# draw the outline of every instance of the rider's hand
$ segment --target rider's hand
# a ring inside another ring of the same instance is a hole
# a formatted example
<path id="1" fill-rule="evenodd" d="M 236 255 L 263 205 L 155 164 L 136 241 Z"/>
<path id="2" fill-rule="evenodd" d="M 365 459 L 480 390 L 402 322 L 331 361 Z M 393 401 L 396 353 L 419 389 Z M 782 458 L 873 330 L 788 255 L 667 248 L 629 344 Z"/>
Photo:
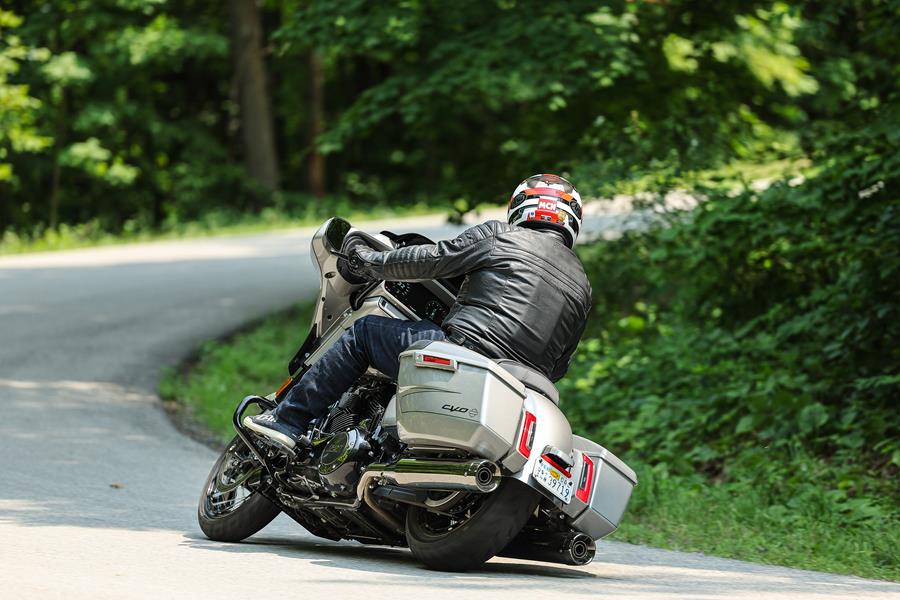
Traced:
<path id="1" fill-rule="evenodd" d="M 364 260 L 360 255 L 361 251 L 367 250 L 371 250 L 364 240 L 355 236 L 353 236 L 346 240 L 342 248 L 342 253 L 347 256 L 347 260 L 341 259 L 338 262 L 338 269 L 341 275 L 349 282 L 353 284 L 363 283 L 371 279 L 361 270 L 364 264 Z"/>
<path id="2" fill-rule="evenodd" d="M 348 263 L 351 270 L 356 274 L 363 276 L 362 269 L 364 265 L 364 259 L 360 256 L 361 246 L 352 246 L 348 252 Z"/>

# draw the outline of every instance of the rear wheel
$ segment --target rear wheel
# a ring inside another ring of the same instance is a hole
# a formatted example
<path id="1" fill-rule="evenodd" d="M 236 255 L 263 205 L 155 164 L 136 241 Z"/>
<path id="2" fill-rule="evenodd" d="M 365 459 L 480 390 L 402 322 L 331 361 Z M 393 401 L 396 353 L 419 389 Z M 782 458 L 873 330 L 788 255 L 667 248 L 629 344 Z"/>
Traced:
<path id="1" fill-rule="evenodd" d="M 410 507 L 407 512 L 406 525 L 407 541 L 414 556 L 429 568 L 447 571 L 463 571 L 477 568 L 499 552 L 518 534 L 538 506 L 541 498 L 539 493 L 517 480 L 504 479 L 496 491 L 489 494 L 476 494 L 435 496 L 428 503 L 432 509 L 416 506 Z"/>
<path id="2" fill-rule="evenodd" d="M 270 523 L 279 514 L 280 509 L 254 489 L 265 471 L 253 458 L 251 452 L 237 436 L 229 444 L 215 463 L 208 477 L 199 501 L 198 518 L 200 528 L 207 537 L 215 541 L 238 542 L 256 533 Z"/>

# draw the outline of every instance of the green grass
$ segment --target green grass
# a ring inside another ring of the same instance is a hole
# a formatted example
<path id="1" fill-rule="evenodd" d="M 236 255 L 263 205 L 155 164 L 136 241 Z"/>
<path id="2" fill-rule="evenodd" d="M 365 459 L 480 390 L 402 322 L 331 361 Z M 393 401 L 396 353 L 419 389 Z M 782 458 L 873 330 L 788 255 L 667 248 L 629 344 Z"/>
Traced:
<path id="1" fill-rule="evenodd" d="M 640 479 L 621 527 L 611 539 L 764 563 L 885 579 L 900 579 L 900 534 L 897 526 L 879 526 L 828 510 L 814 501 L 817 495 L 827 496 L 829 489 L 807 489 L 796 505 L 771 505 L 748 484 L 718 484 L 699 477 L 690 478 L 668 475 L 664 466 L 635 465 Z M 186 368 L 166 374 L 161 385 L 162 397 L 182 403 L 193 417 L 222 441 L 232 438 L 231 415 L 236 403 L 248 393 L 266 394 L 276 389 L 287 376 L 287 362 L 305 338 L 312 305 L 305 305 L 284 313 L 276 314 L 226 340 L 207 342 Z"/>
<path id="2" fill-rule="evenodd" d="M 881 520 L 854 521 L 853 516 L 830 510 L 815 500 L 807 498 L 786 505 L 768 503 L 750 485 L 713 483 L 700 477 L 692 478 L 663 475 L 646 466 L 637 465 L 640 480 L 620 529 L 615 535 L 615 539 L 676 550 L 701 552 L 706 554 L 755 562 L 887 580 L 900 580 L 900 529 L 897 524 Z M 809 494 L 824 498 L 830 491 L 824 487 L 809 490 Z"/>
<path id="3" fill-rule="evenodd" d="M 288 376 L 287 367 L 289 361 L 307 336 L 313 306 L 304 304 L 289 311 L 276 314 L 224 340 L 209 341 L 200 347 L 194 360 L 189 361 L 179 369 L 165 372 L 160 385 L 160 394 L 164 400 L 175 401 L 188 412 L 189 417 L 207 429 L 213 437 L 224 442 L 234 437 L 231 419 L 234 410 L 240 400 L 248 394 L 266 395 L 278 389 Z"/>
<path id="4" fill-rule="evenodd" d="M 352 222 L 390 217 L 395 215 L 412 216 L 431 214 L 447 214 L 450 219 L 457 221 L 465 214 L 498 207 L 500 203 L 475 203 L 462 199 L 394 206 L 382 204 L 354 203 L 342 198 L 329 198 L 321 201 L 311 200 L 300 213 L 296 207 L 290 209 L 268 208 L 255 215 L 212 210 L 198 220 L 165 223 L 158 230 L 132 220 L 114 234 L 95 221 L 77 225 L 61 224 L 56 230 L 40 229 L 26 235 L 7 230 L 0 235 L 0 256 L 4 255 L 65 250 L 118 244 L 201 237 L 227 236 L 280 230 L 315 225 L 336 214 Z M 671 175 L 649 174 L 631 180 L 606 183 L 614 193 L 634 194 L 657 188 L 663 176 L 669 187 L 686 188 L 709 185 L 725 180 L 736 181 L 735 189 L 755 181 L 774 179 L 784 175 L 793 176 L 808 170 L 809 162 L 806 158 L 792 158 L 759 163 L 750 161 L 733 162 L 713 169 L 685 172 L 675 177 Z"/>
<path id="5" fill-rule="evenodd" d="M 57 230 L 42 230 L 29 235 L 20 235 L 8 230 L 0 236 L 0 255 L 56 251 L 117 244 L 200 237 L 222 236 L 271 231 L 318 225 L 330 216 L 339 215 L 352 222 L 390 217 L 399 213 L 403 216 L 414 216 L 432 214 L 446 214 L 448 210 L 433 205 L 415 204 L 399 207 L 382 206 L 352 207 L 344 203 L 338 203 L 333 209 L 327 210 L 331 203 L 323 202 L 320 209 L 312 210 L 307 214 L 292 214 L 274 209 L 267 209 L 258 214 L 236 214 L 212 212 L 200 220 L 168 224 L 157 230 L 134 224 L 127 224 L 123 230 L 117 233 L 111 233 L 95 222 L 78 225 L 60 225 Z"/>
<path id="6" fill-rule="evenodd" d="M 712 168 L 674 173 L 668 170 L 656 170 L 640 174 L 633 178 L 612 183 L 608 186 L 613 193 L 630 195 L 663 189 L 701 189 L 711 186 L 718 186 L 727 181 L 731 189 L 736 192 L 754 183 L 768 182 L 782 178 L 790 178 L 815 172 L 809 159 L 804 157 L 795 157 L 760 162 L 751 160 L 735 161 Z"/>

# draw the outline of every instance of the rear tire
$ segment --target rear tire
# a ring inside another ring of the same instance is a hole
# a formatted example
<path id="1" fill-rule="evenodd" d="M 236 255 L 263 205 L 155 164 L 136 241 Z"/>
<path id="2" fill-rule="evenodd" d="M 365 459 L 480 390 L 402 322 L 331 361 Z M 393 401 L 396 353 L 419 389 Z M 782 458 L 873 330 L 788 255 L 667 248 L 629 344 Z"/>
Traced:
<path id="1" fill-rule="evenodd" d="M 239 471 L 241 466 L 251 468 L 254 463 L 250 460 L 240 460 L 249 455 L 250 451 L 239 438 L 235 437 L 218 458 L 206 480 L 198 505 L 198 520 L 200 528 L 209 539 L 225 542 L 239 542 L 256 533 L 267 525 L 280 513 L 280 509 L 259 493 L 238 485 L 233 491 L 223 492 L 216 482 L 225 481 L 237 471 L 236 476 L 247 475 Z M 228 469 L 227 461 L 238 460 L 241 465 L 235 469 Z"/>
<path id="2" fill-rule="evenodd" d="M 464 571 L 477 568 L 507 546 L 518 534 L 532 515 L 540 502 L 541 495 L 525 484 L 513 479 L 504 479 L 496 491 L 489 494 L 475 511 L 463 524 L 444 532 L 436 531 L 428 524 L 433 515 L 424 507 L 412 506 L 408 509 L 406 519 L 406 534 L 408 544 L 414 556 L 429 568 L 444 571 Z"/>

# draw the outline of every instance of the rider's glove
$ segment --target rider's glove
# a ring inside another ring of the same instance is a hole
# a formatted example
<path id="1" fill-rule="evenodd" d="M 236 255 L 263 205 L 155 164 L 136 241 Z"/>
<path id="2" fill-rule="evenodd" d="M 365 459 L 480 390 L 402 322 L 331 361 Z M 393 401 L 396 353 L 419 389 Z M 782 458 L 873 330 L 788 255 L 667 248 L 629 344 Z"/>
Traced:
<path id="1" fill-rule="evenodd" d="M 365 262 L 360 253 L 364 251 L 371 251 L 367 244 L 361 239 L 357 237 L 352 237 L 346 240 L 342 252 L 347 256 L 347 260 L 341 259 L 338 262 L 338 269 L 340 273 L 349 283 L 356 284 L 363 283 L 372 279 L 364 270 Z"/>

